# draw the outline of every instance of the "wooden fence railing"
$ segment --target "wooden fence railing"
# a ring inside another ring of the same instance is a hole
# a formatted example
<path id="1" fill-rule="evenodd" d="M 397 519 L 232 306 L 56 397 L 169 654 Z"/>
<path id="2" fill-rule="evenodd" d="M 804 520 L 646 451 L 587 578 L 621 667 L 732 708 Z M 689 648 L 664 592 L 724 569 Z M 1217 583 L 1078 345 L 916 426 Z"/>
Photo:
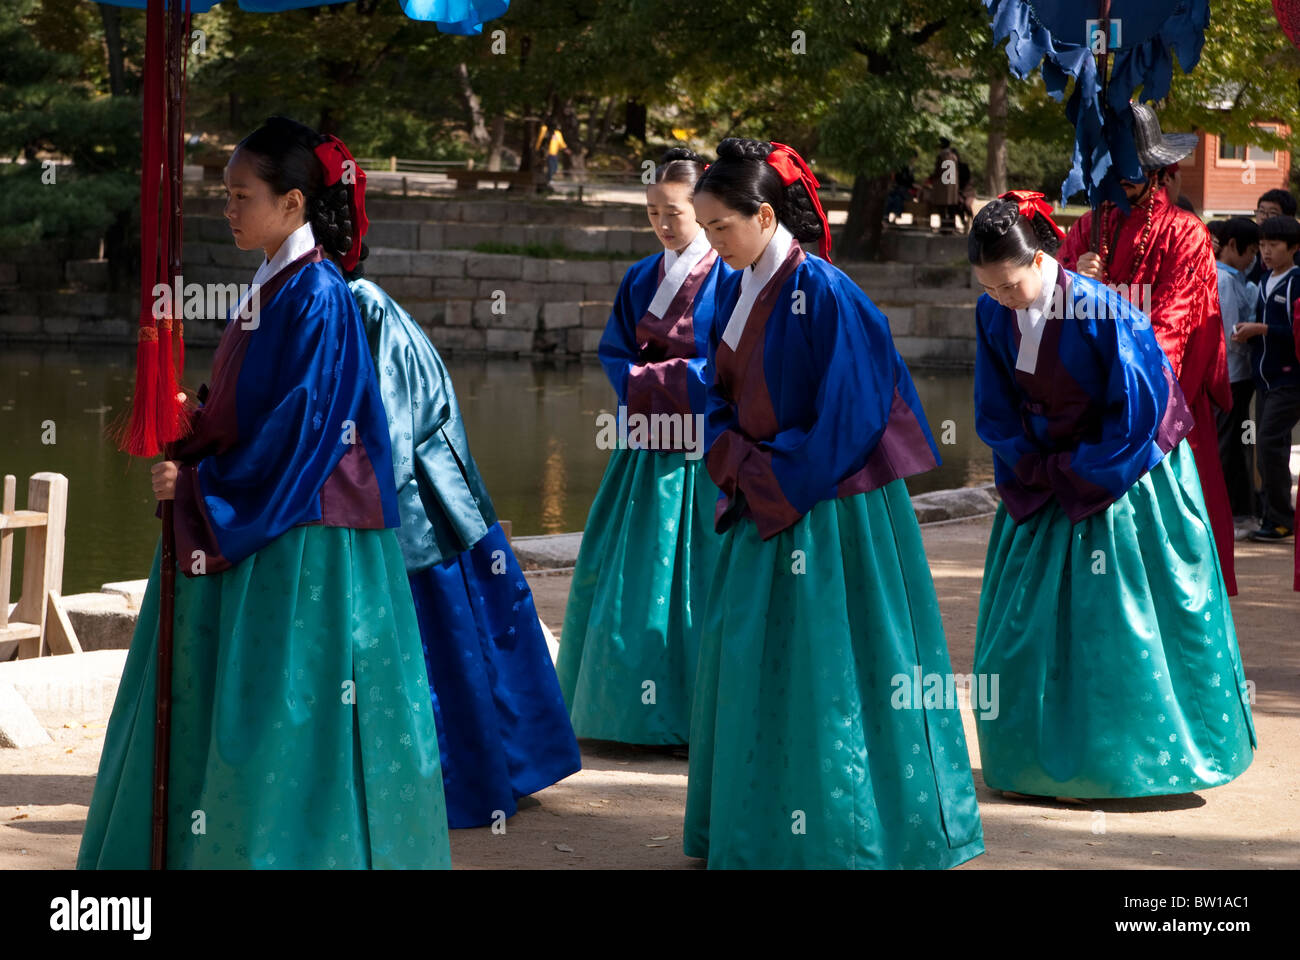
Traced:
<path id="1" fill-rule="evenodd" d="M 68 480 L 62 474 L 43 472 L 33 474 L 29 481 L 26 510 L 15 510 L 16 479 L 12 474 L 4 476 L 3 499 L 0 503 L 0 660 L 37 657 L 47 654 L 80 653 L 81 649 L 63 606 L 61 595 L 66 523 Z M 19 601 L 11 613 L 9 603 L 11 589 L 13 538 L 16 529 L 25 529 L 22 589 Z"/>

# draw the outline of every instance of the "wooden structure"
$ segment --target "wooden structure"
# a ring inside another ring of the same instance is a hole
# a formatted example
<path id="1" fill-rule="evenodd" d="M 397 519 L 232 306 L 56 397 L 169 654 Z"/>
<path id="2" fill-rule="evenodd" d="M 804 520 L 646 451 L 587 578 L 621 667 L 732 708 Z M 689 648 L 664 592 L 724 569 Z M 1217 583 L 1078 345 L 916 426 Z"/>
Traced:
<path id="1" fill-rule="evenodd" d="M 1253 144 L 1239 145 L 1233 144 L 1214 134 L 1198 132 L 1199 142 L 1194 154 L 1180 162 L 1181 190 L 1202 216 L 1242 215 L 1253 218 L 1258 197 L 1272 188 L 1290 189 L 1291 158 L 1288 151 L 1260 147 Z M 1279 121 L 1260 121 L 1252 125 L 1286 137 L 1290 135 L 1290 126 Z"/>
<path id="2" fill-rule="evenodd" d="M 510 188 L 521 186 L 531 190 L 535 189 L 535 171 L 503 170 L 494 171 L 475 169 L 453 169 L 446 171 L 446 176 L 454 181 L 457 190 L 475 190 L 480 183 L 490 183 L 495 186 L 505 183 Z"/>
<path id="3" fill-rule="evenodd" d="M 47 654 L 80 653 L 81 649 L 63 606 L 61 597 L 68 481 L 62 474 L 44 472 L 32 475 L 29 481 L 26 510 L 15 510 L 15 476 L 5 475 L 0 513 L 0 661 L 18 658 L 38 657 Z M 26 529 L 21 596 L 11 615 L 9 604 L 12 574 L 13 535 L 16 529 Z"/>

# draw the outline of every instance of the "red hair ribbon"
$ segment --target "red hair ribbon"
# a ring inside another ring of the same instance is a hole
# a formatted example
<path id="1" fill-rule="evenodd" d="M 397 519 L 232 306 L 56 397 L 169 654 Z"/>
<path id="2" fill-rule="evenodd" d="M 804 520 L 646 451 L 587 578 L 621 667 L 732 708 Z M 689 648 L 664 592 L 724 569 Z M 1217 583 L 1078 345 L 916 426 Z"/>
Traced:
<path id="1" fill-rule="evenodd" d="M 792 148 L 787 145 L 772 141 L 772 151 L 765 160 L 778 174 L 786 187 L 797 181 L 802 182 L 821 221 L 823 229 L 819 250 L 821 256 L 830 262 L 831 239 L 828 221 L 821 205 L 817 190 L 820 184 L 801 156 Z"/>
<path id="2" fill-rule="evenodd" d="M 364 198 L 366 175 L 343 142 L 333 135 L 326 135 L 325 140 L 315 148 L 315 153 L 325 172 L 325 186 L 332 186 L 342 179 L 349 163 L 352 176 L 351 207 L 353 231 L 351 247 L 340 261 L 345 273 L 355 269 L 360 259 L 362 239 L 368 228 L 369 222 L 365 212 Z"/>
<path id="3" fill-rule="evenodd" d="M 1040 192 L 1032 191 L 1013 190 L 1004 193 L 998 198 L 1016 202 L 1021 215 L 1031 220 L 1035 214 L 1041 214 L 1057 235 L 1062 243 L 1065 239 L 1065 234 L 1052 218 L 1050 205 L 1045 199 L 1045 195 Z"/>

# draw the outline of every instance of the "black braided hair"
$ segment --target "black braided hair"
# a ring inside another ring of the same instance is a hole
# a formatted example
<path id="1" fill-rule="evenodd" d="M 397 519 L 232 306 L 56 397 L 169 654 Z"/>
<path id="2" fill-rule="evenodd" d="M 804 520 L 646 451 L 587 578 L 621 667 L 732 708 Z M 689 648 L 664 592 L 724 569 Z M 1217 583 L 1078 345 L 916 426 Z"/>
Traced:
<path id="1" fill-rule="evenodd" d="M 685 183 L 693 188 L 705 170 L 707 163 L 705 159 L 687 148 L 676 147 L 665 150 L 654 172 L 654 183 Z"/>
<path id="2" fill-rule="evenodd" d="M 772 143 L 742 138 L 726 138 L 717 146 L 718 159 L 701 175 L 694 192 L 711 192 L 726 206 L 746 216 L 755 216 L 763 202 L 772 206 L 778 220 L 801 242 L 817 241 L 823 237 L 823 227 L 810 196 L 802 183 L 798 181 L 786 186 L 776 172 L 766 161 L 773 148 Z"/>
<path id="3" fill-rule="evenodd" d="M 1008 262 L 1018 266 L 1026 266 L 1032 263 L 1039 249 L 1053 256 L 1060 247 L 1060 239 L 1046 217 L 1036 212 L 1031 219 L 1021 215 L 1016 201 L 997 199 L 986 204 L 974 218 L 968 240 L 968 258 L 973 265 L 982 266 L 999 262 Z"/>
<path id="4" fill-rule="evenodd" d="M 354 229 L 350 204 L 353 185 L 340 181 L 329 187 L 324 185 L 324 171 L 313 150 L 326 139 L 306 125 L 282 116 L 273 116 L 241 141 L 237 147 L 252 156 L 257 175 L 269 185 L 274 194 L 281 196 L 294 189 L 301 191 L 305 199 L 305 219 L 311 226 L 314 238 L 334 261 L 338 263 L 351 247 Z M 347 279 L 361 275 L 360 263 Z M 363 242 L 360 255 L 364 260 L 369 250 Z"/>

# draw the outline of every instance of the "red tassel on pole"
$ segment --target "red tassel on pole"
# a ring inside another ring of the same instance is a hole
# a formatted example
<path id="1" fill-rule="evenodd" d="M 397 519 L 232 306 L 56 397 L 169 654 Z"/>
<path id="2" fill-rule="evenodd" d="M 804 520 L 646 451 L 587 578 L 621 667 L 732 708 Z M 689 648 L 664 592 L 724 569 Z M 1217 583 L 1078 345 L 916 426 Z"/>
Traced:
<path id="1" fill-rule="evenodd" d="M 159 198 L 163 159 L 163 105 L 165 70 L 165 37 L 164 0 L 148 0 L 146 19 L 146 46 L 142 88 L 142 161 L 140 207 L 141 251 L 140 277 L 141 295 L 138 318 L 136 378 L 130 414 L 117 436 L 119 448 L 135 456 L 155 456 L 159 451 L 157 379 L 158 353 L 158 333 L 153 291 L 158 280 Z"/>
<path id="2" fill-rule="evenodd" d="M 169 25 L 165 0 L 148 0 L 142 98 L 141 245 L 140 299 L 135 384 L 130 413 L 115 430 L 118 447 L 133 456 L 158 456 L 164 444 L 182 438 L 188 430 L 188 420 L 178 383 L 183 371 L 182 304 L 169 293 L 155 298 L 154 291 L 160 284 L 170 289 L 181 268 L 181 206 L 183 202 L 183 157 L 182 106 L 189 14 L 174 3 Z"/>

